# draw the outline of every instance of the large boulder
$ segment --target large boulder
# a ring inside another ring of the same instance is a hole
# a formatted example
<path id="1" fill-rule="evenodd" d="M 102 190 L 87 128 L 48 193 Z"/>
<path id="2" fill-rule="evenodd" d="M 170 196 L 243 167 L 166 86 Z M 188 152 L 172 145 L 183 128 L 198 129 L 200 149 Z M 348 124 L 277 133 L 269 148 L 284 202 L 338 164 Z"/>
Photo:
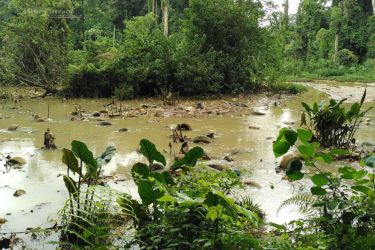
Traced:
<path id="1" fill-rule="evenodd" d="M 290 154 L 286 154 L 282 159 L 279 165 L 280 168 L 285 170 L 287 175 L 301 170 L 303 165 L 297 154 L 293 153 L 288 153 Z"/>
<path id="2" fill-rule="evenodd" d="M 7 163 L 11 165 L 15 165 L 22 166 L 26 164 L 26 160 L 24 158 L 20 157 L 9 157 L 8 155 L 7 159 Z"/>
<path id="3" fill-rule="evenodd" d="M 112 124 L 112 123 L 105 121 L 101 122 L 100 122 L 96 125 L 99 126 L 111 126 Z"/>
<path id="4" fill-rule="evenodd" d="M 9 126 L 7 130 L 10 131 L 15 131 L 20 127 L 17 125 L 12 125 L 10 126 Z"/>
<path id="5" fill-rule="evenodd" d="M 201 143 L 208 144 L 212 142 L 212 141 L 209 137 L 205 136 L 199 136 L 195 137 L 191 140 L 195 143 Z"/>
<path id="6" fill-rule="evenodd" d="M 192 129 L 192 128 L 189 124 L 183 123 L 179 124 L 178 124 L 176 128 L 178 130 L 187 131 L 191 131 Z"/>

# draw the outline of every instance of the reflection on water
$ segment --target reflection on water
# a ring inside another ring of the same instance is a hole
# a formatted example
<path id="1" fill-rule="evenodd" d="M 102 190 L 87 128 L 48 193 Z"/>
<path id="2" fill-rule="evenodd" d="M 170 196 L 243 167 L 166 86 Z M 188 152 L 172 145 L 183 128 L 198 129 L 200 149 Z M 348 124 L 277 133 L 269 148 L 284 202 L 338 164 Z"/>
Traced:
<path id="1" fill-rule="evenodd" d="M 0 230 L 8 232 L 13 231 L 23 231 L 28 227 L 37 227 L 46 221 L 48 216 L 56 214 L 67 196 L 62 179 L 57 177 L 59 173 L 65 173 L 65 169 L 61 162 L 61 150 L 51 151 L 42 150 L 44 132 L 48 127 L 56 138 L 56 143 L 60 149 L 64 147 L 70 148 L 70 143 L 73 139 L 84 141 L 95 154 L 99 154 L 109 145 L 114 145 L 119 151 L 105 170 L 104 175 L 120 174 L 129 180 L 122 182 L 112 182 L 108 185 L 114 188 L 133 193 L 137 193 L 128 175 L 130 166 L 141 159 L 136 150 L 140 139 L 147 138 L 155 143 L 159 149 L 167 155 L 171 124 L 189 123 L 194 130 L 186 133 L 189 137 L 206 134 L 213 130 L 217 136 L 212 144 L 202 146 L 210 157 L 222 159 L 224 155 L 235 150 L 241 153 L 233 155 L 234 161 L 231 165 L 242 170 L 245 176 L 251 174 L 251 179 L 262 185 L 261 189 L 249 187 L 238 192 L 238 195 L 251 194 L 266 212 L 269 220 L 279 224 L 297 218 L 298 212 L 291 209 L 282 210 L 278 216 L 276 212 L 281 202 L 290 197 L 294 192 L 303 190 L 308 184 L 291 184 L 281 179 L 282 175 L 275 173 L 276 160 L 272 152 L 272 142 L 275 138 L 279 129 L 284 126 L 298 126 L 301 113 L 300 101 L 311 102 L 328 97 L 325 93 L 311 90 L 302 95 L 293 97 L 283 105 L 276 107 L 270 106 L 265 116 L 251 116 L 249 111 L 214 117 L 184 118 L 172 117 L 168 118 L 144 117 L 120 119 L 111 119 L 112 126 L 104 127 L 96 127 L 97 121 L 70 121 L 70 113 L 78 103 L 89 113 L 100 110 L 107 100 L 74 100 L 64 101 L 56 99 L 49 99 L 25 101 L 15 104 L 10 102 L 2 103 L 0 111 L 2 119 L 0 121 L 0 151 L 3 155 L 20 156 L 27 160 L 27 164 L 20 170 L 12 170 L 8 173 L 0 172 L 0 217 L 9 220 Z M 361 129 L 357 136 L 360 141 L 375 141 L 375 133 L 374 126 L 366 126 Z M 50 121 L 40 123 L 33 121 L 32 115 L 47 116 L 48 108 Z M 12 195 L 16 189 L 24 189 L 26 194 L 17 198 Z M 13 132 L 6 129 L 15 123 L 21 128 Z M 127 106 L 139 106 L 140 102 L 126 102 Z M 122 133 L 116 132 L 121 128 L 129 128 L 128 132 Z M 373 109 L 368 116 L 374 120 L 375 114 Z M 179 152 L 179 147 L 175 146 L 172 152 Z M 249 129 L 249 125 L 261 128 L 259 129 Z"/>

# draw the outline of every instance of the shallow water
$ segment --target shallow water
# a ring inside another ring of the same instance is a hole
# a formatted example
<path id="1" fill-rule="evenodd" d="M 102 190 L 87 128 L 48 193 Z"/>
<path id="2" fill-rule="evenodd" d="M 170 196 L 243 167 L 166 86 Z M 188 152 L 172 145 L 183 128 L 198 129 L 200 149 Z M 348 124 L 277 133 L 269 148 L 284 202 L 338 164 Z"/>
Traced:
<path id="1" fill-rule="evenodd" d="M 53 217 L 62 206 L 67 196 L 62 179 L 56 176 L 67 172 L 61 161 L 61 148 L 70 148 L 71 140 L 80 140 L 85 142 L 95 155 L 99 154 L 109 145 L 114 145 L 117 149 L 117 153 L 111 162 L 105 168 L 105 175 L 119 175 L 127 177 L 132 164 L 142 159 L 136 152 L 140 139 L 147 138 L 156 144 L 158 149 L 169 153 L 170 131 L 171 124 L 186 123 L 192 125 L 193 131 L 185 133 L 190 137 L 201 135 L 214 131 L 217 136 L 211 145 L 201 145 L 210 157 L 221 159 L 232 151 L 240 151 L 234 157 L 234 162 L 225 164 L 242 170 L 242 177 L 258 182 L 262 188 L 249 187 L 235 195 L 251 194 L 266 212 L 268 220 L 277 223 L 285 223 L 300 216 L 293 208 L 282 210 L 278 215 L 276 212 L 281 202 L 290 197 L 295 192 L 305 189 L 307 184 L 292 184 L 282 179 L 282 175 L 275 173 L 276 160 L 272 152 L 272 142 L 280 128 L 286 126 L 298 126 L 302 109 L 301 101 L 309 103 L 327 98 L 329 93 L 336 97 L 338 91 L 332 91 L 343 86 L 340 97 L 349 97 L 360 100 L 361 91 L 353 92 L 350 84 L 333 84 L 324 82 L 311 86 L 318 87 L 299 95 L 291 97 L 276 107 L 270 102 L 269 109 L 263 97 L 254 97 L 255 100 L 241 100 L 254 105 L 242 111 L 219 116 L 188 118 L 172 117 L 155 117 L 149 116 L 120 119 L 108 119 L 114 125 L 106 127 L 96 127 L 97 121 L 70 121 L 70 114 L 78 104 L 89 113 L 103 109 L 102 105 L 110 100 L 74 100 L 46 99 L 25 100 L 18 103 L 10 102 L 0 103 L 0 145 L 0 151 L 3 155 L 20 156 L 27 160 L 27 164 L 20 170 L 13 169 L 8 173 L 3 172 L 4 168 L 0 167 L 0 218 L 5 218 L 9 221 L 0 227 L 0 232 L 21 232 L 30 227 L 34 228 L 51 226 L 45 223 L 49 217 Z M 372 126 L 362 126 L 356 137 L 360 141 L 375 141 L 375 112 L 373 109 L 367 116 L 372 119 Z M 55 138 L 59 150 L 51 151 L 43 150 L 43 134 L 49 127 Z M 136 193 L 131 178 L 125 181 L 108 183 L 110 186 L 126 192 Z M 256 107 L 268 108 L 266 116 L 253 116 L 250 109 Z M 50 121 L 44 122 L 34 122 L 32 115 L 48 116 L 48 108 Z M 24 189 L 26 194 L 17 198 L 12 195 L 16 189 Z M 141 101 L 124 102 L 124 105 L 136 107 L 140 105 Z M 20 128 L 16 131 L 7 131 L 8 127 L 17 124 Z M 368 93 L 375 93 L 375 85 L 368 85 Z M 128 128 L 129 132 L 116 132 L 121 128 Z M 249 129 L 249 125 L 261 128 L 259 129 Z M 175 146 L 172 151 L 176 152 L 180 149 Z M 371 103 L 365 104 L 375 106 L 373 98 Z M 40 246 L 38 242 L 31 246 Z M 0 163 L 2 167 L 4 159 Z"/>

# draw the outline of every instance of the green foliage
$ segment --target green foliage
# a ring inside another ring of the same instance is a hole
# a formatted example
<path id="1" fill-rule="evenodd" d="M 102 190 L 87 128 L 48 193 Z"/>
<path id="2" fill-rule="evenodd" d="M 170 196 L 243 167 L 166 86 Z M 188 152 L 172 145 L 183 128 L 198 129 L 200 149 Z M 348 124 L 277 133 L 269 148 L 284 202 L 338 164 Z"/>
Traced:
<path id="1" fill-rule="evenodd" d="M 26 0 L 21 2 L 17 1 L 9 1 L 4 9 L 11 16 L 1 29 L 1 34 L 3 38 L 0 43 L 0 56 L 2 59 L 0 63 L 1 73 L 0 79 L 6 80 L 7 83 L 24 84 L 41 87 L 50 92 L 55 92 L 58 84 L 62 82 L 64 70 L 67 63 L 68 41 L 69 28 L 65 19 L 51 18 L 54 12 L 71 11 L 69 4 L 55 3 L 48 4 L 47 1 L 34 1 Z"/>
<path id="2" fill-rule="evenodd" d="M 347 66 L 351 66 L 356 63 L 357 63 L 358 59 L 354 54 L 354 53 L 350 51 L 347 49 L 343 49 L 339 51 L 338 50 L 337 56 L 338 62 L 340 65 Z"/>
<path id="3" fill-rule="evenodd" d="M 71 145 L 72 149 L 63 149 L 62 161 L 67 167 L 67 174 L 62 177 L 69 194 L 69 198 L 64 207 L 59 213 L 57 221 L 61 227 L 59 244 L 65 247 L 80 247 L 86 249 L 97 248 L 112 245 L 112 239 L 121 239 L 124 237 L 115 233 L 115 228 L 124 220 L 125 215 L 115 204 L 116 196 L 105 192 L 108 191 L 103 189 L 99 191 L 96 186 L 101 172 L 101 168 L 111 160 L 116 150 L 113 146 L 108 147 L 99 157 L 94 158 L 93 154 L 83 142 L 77 141 L 72 141 Z M 133 216 L 130 211 L 126 216 Z M 84 185 L 88 187 L 83 188 Z"/>
<path id="4" fill-rule="evenodd" d="M 248 229 L 256 230 L 261 221 L 257 212 L 261 213 L 260 209 L 248 198 L 236 203 L 233 199 L 225 195 L 231 188 L 240 183 L 239 177 L 232 171 L 218 173 L 200 166 L 195 166 L 197 160 L 203 156 L 203 150 L 197 147 L 190 150 L 183 159 L 172 164 L 172 172 L 165 171 L 155 172 L 149 167 L 155 160 L 165 164 L 164 156 L 160 154 L 152 143 L 146 140 L 140 140 L 141 152 L 149 162 L 149 166 L 142 163 L 135 164 L 131 171 L 141 199 L 141 203 L 125 195 L 119 199 L 119 203 L 126 211 L 130 210 L 134 214 L 133 223 L 136 230 L 136 237 L 130 245 L 137 244 L 144 249 L 166 249 L 170 248 L 189 249 L 204 249 L 219 248 L 232 249 L 234 245 L 238 247 L 257 247 L 258 242 Z M 176 170 L 180 174 L 172 176 Z"/>
<path id="5" fill-rule="evenodd" d="M 314 103 L 312 107 L 303 102 L 302 104 L 305 110 L 302 116 L 301 126 L 304 126 L 314 131 L 314 139 L 321 143 L 323 147 L 349 148 L 353 142 L 353 138 L 358 127 L 358 125 L 366 114 L 371 108 L 364 111 L 361 110 L 363 104 L 366 97 L 366 89 L 360 102 L 352 104 L 349 110 L 342 106 L 346 99 L 338 101 L 331 99 L 328 104 L 321 102 L 320 104 Z M 306 150 L 312 152 L 308 148 L 304 148 L 306 154 Z M 306 122 L 306 115 L 310 119 Z"/>
<path id="6" fill-rule="evenodd" d="M 337 176 L 322 170 L 321 171 L 319 162 L 323 162 L 330 165 L 333 161 L 335 155 L 349 154 L 347 150 L 339 149 L 334 149 L 329 151 L 320 149 L 320 143 L 311 142 L 312 132 L 301 129 L 294 133 L 288 129 L 281 129 L 275 144 L 281 141 L 288 142 L 288 149 L 296 145 L 302 159 L 304 159 L 305 166 L 314 170 L 315 174 L 310 177 L 311 181 L 311 194 L 298 194 L 282 203 L 279 210 L 290 205 L 297 205 L 302 213 L 306 214 L 307 218 L 290 223 L 292 231 L 288 234 L 295 246 L 308 246 L 317 247 L 321 244 L 330 249 L 355 249 L 354 246 L 359 246 L 352 240 L 358 237 L 363 237 L 364 244 L 371 247 L 375 245 L 375 239 L 370 240 L 368 236 L 375 228 L 375 212 L 374 200 L 375 196 L 374 165 L 374 156 L 369 155 L 361 161 L 362 168 L 358 169 L 351 166 L 339 167 Z M 344 113 L 351 117 L 361 113 L 360 109 L 365 97 L 365 93 L 361 102 L 353 105 L 350 110 Z M 294 181 L 302 179 L 305 175 L 299 171 L 292 173 L 287 173 L 288 179 Z M 314 104 L 312 108 L 305 104 L 304 105 L 307 112 L 319 110 L 318 104 Z M 274 147 L 274 155 L 280 156 L 281 151 Z M 314 240 L 318 239 L 323 242 L 317 244 Z M 332 102 L 332 106 L 341 104 Z M 297 134 L 297 140 L 294 140 L 294 134 Z M 288 150 L 282 150 L 284 155 Z"/>

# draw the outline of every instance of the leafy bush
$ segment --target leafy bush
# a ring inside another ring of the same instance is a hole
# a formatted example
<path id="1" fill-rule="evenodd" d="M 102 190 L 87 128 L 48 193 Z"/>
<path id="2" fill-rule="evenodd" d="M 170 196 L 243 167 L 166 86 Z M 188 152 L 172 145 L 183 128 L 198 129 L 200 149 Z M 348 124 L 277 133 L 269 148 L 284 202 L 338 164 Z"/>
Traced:
<path id="1" fill-rule="evenodd" d="M 90 63 L 76 67 L 71 67 L 69 71 L 68 85 L 65 90 L 66 95 L 75 97 L 79 97 L 83 96 L 88 97 L 106 97 L 111 96 L 114 90 L 114 86 L 109 76 L 110 74 L 107 69 L 103 69 L 97 68 L 94 64 Z"/>
<path id="2" fill-rule="evenodd" d="M 324 147 L 336 147 L 340 148 L 344 147 L 348 148 L 353 142 L 354 135 L 360 123 L 365 115 L 371 108 L 364 111 L 361 110 L 366 96 L 366 89 L 360 102 L 352 104 L 352 105 L 348 111 L 341 105 L 347 100 L 345 99 L 338 101 L 331 99 L 328 105 L 322 102 L 320 104 L 314 103 L 312 107 L 303 102 L 302 104 L 305 110 L 302 115 L 301 126 L 304 126 L 314 131 L 314 138 Z M 309 121 L 306 120 L 306 114 L 309 119 Z"/>
<path id="3" fill-rule="evenodd" d="M 345 74 L 345 69 L 335 68 L 326 68 L 322 69 L 318 71 L 320 76 L 326 77 L 335 76 L 341 76 Z"/>
<path id="4" fill-rule="evenodd" d="M 303 195 L 299 194 L 285 201 L 281 207 L 291 204 L 299 205 L 301 212 L 306 214 L 307 218 L 302 220 L 292 221 L 289 229 L 281 226 L 278 230 L 285 231 L 290 230 L 291 243 L 296 246 L 308 246 L 316 248 L 323 247 L 329 249 L 358 249 L 358 243 L 356 239 L 360 239 L 362 245 L 360 249 L 373 249 L 375 246 L 375 240 L 372 236 L 375 228 L 375 155 L 366 156 L 361 162 L 362 168 L 358 169 L 351 166 L 346 166 L 338 168 L 338 176 L 320 169 L 318 162 L 323 162 L 330 165 L 334 160 L 334 156 L 348 153 L 346 150 L 334 149 L 330 151 L 321 151 L 319 142 L 310 143 L 313 136 L 312 132 L 308 130 L 300 129 L 296 131 L 289 129 L 282 129 L 277 140 L 274 145 L 274 152 L 277 157 L 282 155 L 289 151 L 292 146 L 297 145 L 298 152 L 305 161 L 305 166 L 312 169 L 314 173 L 310 178 L 312 183 L 311 194 L 307 194 Z M 289 180 L 294 181 L 301 180 L 304 176 L 300 169 L 287 174 Z"/>
<path id="5" fill-rule="evenodd" d="M 258 242 L 250 231 L 256 230 L 261 221 L 256 213 L 236 204 L 232 198 L 227 197 L 224 193 L 239 182 L 238 176 L 231 171 L 224 173 L 215 173 L 195 168 L 196 161 L 203 156 L 203 150 L 198 147 L 191 149 L 182 160 L 174 162 L 171 166 L 171 172 L 178 176 L 174 177 L 167 171 L 158 172 L 152 171 L 153 164 L 157 162 L 165 166 L 166 161 L 163 155 L 155 149 L 155 145 L 145 139 L 140 141 L 140 151 L 148 161 L 148 165 L 141 163 L 136 163 L 132 169 L 132 175 L 142 202 L 133 199 L 126 193 L 123 198 L 119 200 L 119 204 L 127 211 L 133 211 L 136 216 L 133 221 L 137 234 L 136 241 L 131 244 L 138 244 L 145 249 L 171 249 L 175 248 L 184 249 L 234 249 L 244 247 L 257 248 Z"/>
<path id="6" fill-rule="evenodd" d="M 104 165 L 110 161 L 115 152 L 115 147 L 108 147 L 99 157 L 94 158 L 92 153 L 83 142 L 77 141 L 73 141 L 71 150 L 64 148 L 62 160 L 67 167 L 67 174 L 63 176 L 64 183 L 69 193 L 69 198 L 64 207 L 59 213 L 60 233 L 60 240 L 59 244 L 69 248 L 79 247 L 89 249 L 102 247 L 113 244 L 112 240 L 119 237 L 114 231 L 115 226 L 124 220 L 125 215 L 118 206 L 116 208 L 115 195 L 109 190 L 100 190 L 96 188 L 101 170 Z M 132 213 L 126 213 L 127 217 Z"/>
<path id="7" fill-rule="evenodd" d="M 356 55 L 351 51 L 347 49 L 343 49 L 339 51 L 338 51 L 337 55 L 337 59 L 339 64 L 345 66 L 352 66 L 352 65 L 357 63 L 358 61 L 358 59 Z"/>

